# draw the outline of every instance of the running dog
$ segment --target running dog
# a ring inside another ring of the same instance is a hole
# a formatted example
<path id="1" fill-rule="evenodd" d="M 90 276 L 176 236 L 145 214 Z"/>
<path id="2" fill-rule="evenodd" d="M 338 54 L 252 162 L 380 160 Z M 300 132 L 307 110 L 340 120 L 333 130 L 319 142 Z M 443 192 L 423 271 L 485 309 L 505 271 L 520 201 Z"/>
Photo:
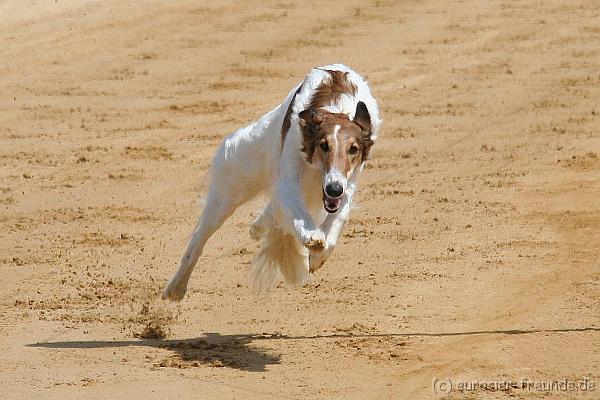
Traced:
<path id="1" fill-rule="evenodd" d="M 239 206 L 262 192 L 270 193 L 270 201 L 249 229 L 251 237 L 262 241 L 260 251 L 254 260 L 251 274 L 255 288 L 259 291 L 271 288 L 281 281 L 296 285 L 303 285 L 308 281 L 310 274 L 320 268 L 330 256 L 349 217 L 352 200 L 356 193 L 358 177 L 368 156 L 381 124 L 377 102 L 372 96 L 368 85 L 362 77 L 344 65 L 336 64 L 316 68 L 310 71 L 303 81 L 290 92 L 284 102 L 252 124 L 235 132 L 224 140 L 213 159 L 205 207 L 194 230 L 178 270 L 164 290 L 163 298 L 178 301 L 184 297 L 190 276 L 208 239 Z"/>

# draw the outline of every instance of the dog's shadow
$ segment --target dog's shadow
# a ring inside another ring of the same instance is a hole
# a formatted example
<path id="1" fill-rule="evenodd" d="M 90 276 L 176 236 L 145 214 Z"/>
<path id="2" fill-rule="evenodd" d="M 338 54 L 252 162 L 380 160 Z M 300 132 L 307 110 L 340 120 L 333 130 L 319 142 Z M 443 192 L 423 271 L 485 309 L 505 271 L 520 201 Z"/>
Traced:
<path id="1" fill-rule="evenodd" d="M 280 363 L 280 355 L 276 354 L 249 344 L 258 338 L 266 339 L 265 335 L 221 335 L 217 333 L 207 333 L 202 337 L 190 339 L 172 340 L 148 339 L 117 341 L 69 341 L 28 344 L 27 347 L 58 349 L 87 349 L 133 347 L 151 347 L 173 351 L 173 355 L 157 359 L 152 362 L 154 367 L 165 367 L 186 368 L 202 366 L 224 367 L 253 372 L 266 371 L 266 366 Z"/>
<path id="2" fill-rule="evenodd" d="M 266 366 L 280 363 L 280 355 L 251 344 L 263 340 L 308 340 L 331 339 L 376 339 L 398 337 L 438 337 L 492 335 L 525 335 L 538 334 L 567 333 L 600 332 L 600 328 L 591 327 L 581 328 L 543 329 L 516 329 L 446 332 L 429 333 L 419 332 L 395 333 L 366 333 L 362 334 L 346 333 L 339 333 L 309 336 L 290 336 L 278 334 L 255 334 L 223 335 L 216 333 L 206 333 L 201 337 L 191 339 L 171 340 L 150 339 L 142 340 L 112 341 L 70 341 L 29 344 L 26 346 L 31 347 L 57 349 L 79 349 L 112 348 L 135 346 L 160 348 L 172 351 L 174 355 L 152 363 L 157 367 L 172 367 L 185 368 L 203 365 L 218 367 L 227 367 L 246 371 L 257 372 L 266 371 Z"/>

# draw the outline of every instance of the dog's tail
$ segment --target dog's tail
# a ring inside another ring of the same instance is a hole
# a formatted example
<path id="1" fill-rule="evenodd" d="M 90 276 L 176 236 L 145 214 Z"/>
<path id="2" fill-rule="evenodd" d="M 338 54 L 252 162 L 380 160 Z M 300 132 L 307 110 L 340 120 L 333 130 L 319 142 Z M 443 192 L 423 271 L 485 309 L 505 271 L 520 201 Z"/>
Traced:
<path id="1" fill-rule="evenodd" d="M 308 250 L 298 244 L 292 235 L 274 227 L 273 227 L 263 236 L 261 249 L 259 253 L 254 259 L 251 274 L 251 281 L 255 290 L 259 293 L 272 289 L 282 280 L 289 285 L 300 286 L 308 282 L 310 278 L 308 260 Z"/>

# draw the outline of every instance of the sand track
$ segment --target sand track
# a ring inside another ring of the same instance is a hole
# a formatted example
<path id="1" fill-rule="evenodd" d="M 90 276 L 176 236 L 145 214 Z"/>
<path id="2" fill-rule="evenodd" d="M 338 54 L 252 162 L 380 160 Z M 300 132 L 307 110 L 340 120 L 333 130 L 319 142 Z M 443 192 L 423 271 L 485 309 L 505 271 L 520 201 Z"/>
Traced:
<path id="1" fill-rule="evenodd" d="M 600 228 L 600 62 L 600 9 L 596 1 L 442 1 L 250 2 L 169 2 L 128 5 L 118 1 L 38 2 L 30 4 L 9 0 L 0 3 L 0 211 L 0 267 L 2 272 L 0 394 L 2 398 L 243 398 L 437 398 L 462 399 L 533 398 L 595 398 L 596 392 L 535 391 L 522 389 L 433 392 L 434 378 L 461 381 L 590 379 L 600 386 Z M 161 302 L 159 292 L 176 267 L 199 211 L 200 181 L 221 138 L 278 104 L 312 66 L 342 61 L 367 76 L 380 103 L 385 124 L 364 175 L 357 209 L 333 257 L 309 286 L 298 290 L 281 287 L 265 298 L 256 298 L 247 285 L 247 273 L 257 245 L 247 236 L 248 225 L 264 199 L 245 206 L 212 238 L 192 279 L 189 294 L 180 305 Z M 163 329 L 165 340 L 138 338 L 152 334 L 147 325 Z"/>

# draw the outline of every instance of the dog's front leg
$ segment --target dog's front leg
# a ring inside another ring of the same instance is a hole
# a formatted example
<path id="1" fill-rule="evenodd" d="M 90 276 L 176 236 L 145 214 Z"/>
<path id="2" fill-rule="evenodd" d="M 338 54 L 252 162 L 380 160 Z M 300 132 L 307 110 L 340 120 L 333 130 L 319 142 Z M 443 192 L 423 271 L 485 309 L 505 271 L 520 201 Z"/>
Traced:
<path id="1" fill-rule="evenodd" d="M 323 251 L 315 252 L 311 252 L 309 258 L 309 271 L 313 272 L 320 268 L 327 260 L 331 255 L 335 247 L 343 229 L 348 221 L 351 207 L 350 202 L 344 201 L 340 207 L 339 211 L 335 214 L 329 214 L 325 220 L 321 227 L 325 235 L 326 239 L 325 246 Z"/>
<path id="2" fill-rule="evenodd" d="M 275 200 L 275 204 L 278 209 L 282 224 L 282 228 L 293 234 L 300 243 L 309 250 L 319 252 L 325 248 L 326 240 L 325 234 L 316 225 L 306 206 L 304 198 L 304 194 L 301 189 L 300 179 L 296 178 L 288 177 L 278 182 Z"/>
<path id="3" fill-rule="evenodd" d="M 315 252 L 311 252 L 309 258 L 309 271 L 313 272 L 320 268 L 328 259 L 331 255 L 344 228 L 349 219 L 353 196 L 356 190 L 356 184 L 355 179 L 353 179 L 349 184 L 339 209 L 337 213 L 328 215 L 322 225 L 321 228 L 326 237 L 325 247 L 323 251 Z"/>

